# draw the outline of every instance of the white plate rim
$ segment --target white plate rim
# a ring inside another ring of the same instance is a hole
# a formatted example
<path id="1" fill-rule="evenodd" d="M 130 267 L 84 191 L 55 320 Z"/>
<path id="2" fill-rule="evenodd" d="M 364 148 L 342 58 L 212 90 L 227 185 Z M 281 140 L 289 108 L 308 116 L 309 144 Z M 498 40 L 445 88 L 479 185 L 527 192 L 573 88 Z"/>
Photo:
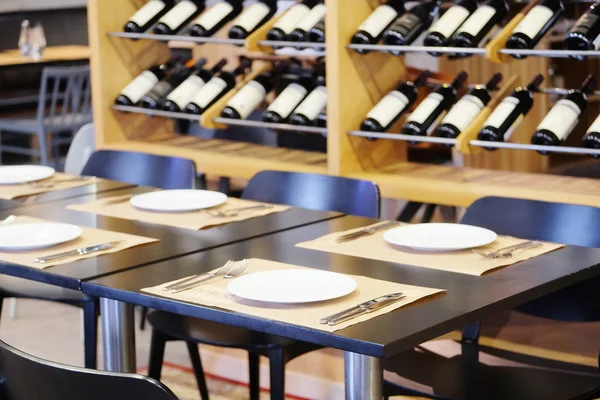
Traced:
<path id="1" fill-rule="evenodd" d="M 63 239 L 50 241 L 44 244 L 12 246 L 7 246 L 0 243 L 0 250 L 11 251 L 19 251 L 41 249 L 50 247 L 69 242 L 78 238 L 83 234 L 82 228 L 76 225 L 56 222 L 28 222 L 24 223 L 0 226 L 0 230 L 9 229 L 13 229 L 16 227 L 20 227 L 34 225 L 47 225 L 67 227 L 73 230 L 73 234 L 66 239 Z"/>
<path id="2" fill-rule="evenodd" d="M 10 182 L 6 182 L 0 181 L 0 186 L 15 185 L 28 183 L 40 181 L 53 177 L 56 173 L 55 169 L 51 167 L 47 166 L 37 165 L 5 165 L 0 167 L 0 169 L 11 169 L 26 168 L 37 169 L 42 170 L 47 172 L 44 174 L 40 174 L 40 176 L 32 179 L 28 179 Z"/>
<path id="3" fill-rule="evenodd" d="M 145 211 L 160 212 L 171 213 L 195 211 L 215 207 L 223 204 L 227 201 L 228 197 L 226 194 L 216 191 L 193 189 L 174 189 L 170 190 L 164 190 L 142 193 L 134 196 L 130 199 L 130 203 L 133 207 Z M 164 193 L 167 192 L 171 192 L 202 193 L 210 193 L 221 199 L 215 201 L 213 205 L 207 206 L 203 205 L 177 209 L 167 207 L 159 208 L 149 208 L 139 204 L 139 201 L 145 197 L 155 196 L 159 193 Z"/>
<path id="4" fill-rule="evenodd" d="M 422 223 L 420 224 L 410 224 L 404 225 L 388 230 L 384 233 L 383 238 L 386 242 L 392 245 L 416 250 L 433 252 L 434 251 L 456 251 L 476 248 L 490 244 L 497 240 L 497 234 L 489 229 L 473 225 L 456 223 Z M 490 236 L 490 238 L 473 245 L 466 246 L 462 245 L 455 246 L 449 245 L 437 245 L 433 244 L 428 246 L 418 246 L 402 244 L 399 243 L 391 237 L 396 231 L 403 229 L 409 229 L 418 226 L 423 226 L 425 225 L 431 226 L 433 225 L 458 226 L 462 228 L 473 229 L 479 230 Z"/>

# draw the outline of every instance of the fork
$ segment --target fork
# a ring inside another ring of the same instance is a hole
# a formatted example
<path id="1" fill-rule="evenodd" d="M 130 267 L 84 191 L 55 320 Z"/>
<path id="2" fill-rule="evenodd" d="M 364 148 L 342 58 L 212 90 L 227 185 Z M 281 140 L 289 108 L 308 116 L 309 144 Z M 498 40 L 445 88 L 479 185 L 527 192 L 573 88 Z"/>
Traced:
<path id="1" fill-rule="evenodd" d="M 211 271 L 207 273 L 197 274 L 176 282 L 167 286 L 163 288 L 163 291 L 170 291 L 179 287 L 197 280 L 203 278 L 211 277 L 215 277 L 220 275 L 224 275 L 228 272 L 229 268 L 234 261 L 229 260 L 229 261 L 219 268 L 215 270 Z"/>
<path id="2" fill-rule="evenodd" d="M 488 252 L 477 249 L 473 249 L 472 251 L 486 258 L 492 259 L 499 258 L 503 257 L 504 258 L 512 257 L 512 253 L 517 250 L 529 248 L 533 248 L 538 247 L 542 245 L 542 243 L 533 241 L 529 241 L 521 243 L 515 245 L 509 246 L 493 251 Z"/>
<path id="3" fill-rule="evenodd" d="M 237 262 L 233 262 L 232 267 L 224 274 L 224 279 L 231 279 L 236 277 L 243 273 L 250 263 L 246 258 L 242 260 Z M 205 281 L 213 277 L 208 277 L 198 282 L 193 282 L 180 286 L 175 289 L 171 290 L 171 293 L 178 293 L 195 288 L 205 283 Z"/>
<path id="4" fill-rule="evenodd" d="M 217 211 L 208 211 L 209 215 L 217 217 L 233 217 L 238 216 L 240 212 L 245 211 L 259 209 L 267 209 L 273 207 L 272 205 L 268 204 L 264 204 L 260 205 L 250 206 L 233 209 L 221 211 L 215 210 Z"/>

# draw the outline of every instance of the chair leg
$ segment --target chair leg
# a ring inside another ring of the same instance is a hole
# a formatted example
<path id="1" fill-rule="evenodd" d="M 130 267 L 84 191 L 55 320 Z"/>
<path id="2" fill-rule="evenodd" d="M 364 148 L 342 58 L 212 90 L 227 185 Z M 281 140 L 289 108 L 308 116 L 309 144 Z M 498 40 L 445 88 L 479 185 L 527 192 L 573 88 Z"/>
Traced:
<path id="1" fill-rule="evenodd" d="M 433 215 L 435 211 L 436 205 L 434 204 L 427 204 L 424 212 L 422 223 L 427 223 L 431 222 Z"/>
<path id="2" fill-rule="evenodd" d="M 98 328 L 98 324 L 97 326 L 99 312 L 98 305 L 98 301 L 86 301 L 83 307 L 84 311 L 84 347 L 85 367 L 91 369 L 97 369 L 97 350 Z"/>
<path id="3" fill-rule="evenodd" d="M 230 193 L 231 189 L 231 181 L 229 177 L 220 177 L 219 182 L 218 191 L 228 195 Z"/>
<path id="4" fill-rule="evenodd" d="M 148 371 L 148 376 L 159 381 L 161 376 L 162 368 L 164 357 L 165 347 L 167 340 L 167 336 L 161 332 L 156 329 L 152 329 L 151 342 Z"/>
<path id="5" fill-rule="evenodd" d="M 409 223 L 419 210 L 423 204 L 424 203 L 420 203 L 411 201 L 406 204 L 406 205 L 397 217 L 397 221 Z"/>
<path id="6" fill-rule="evenodd" d="M 48 162 L 48 152 L 46 136 L 45 132 L 42 130 L 37 132 L 39 150 L 40 154 L 40 158 L 41 164 L 46 166 L 49 165 Z"/>
<path id="7" fill-rule="evenodd" d="M 260 355 L 249 352 L 248 354 L 249 358 L 249 384 L 250 400 L 259 400 L 260 396 Z"/>
<path id="8" fill-rule="evenodd" d="M 143 307 L 141 308 L 140 319 L 140 330 L 145 330 L 146 320 L 148 309 L 147 307 Z"/>
<path id="9" fill-rule="evenodd" d="M 190 342 L 186 342 L 187 347 L 188 351 L 192 364 L 200 394 L 202 400 L 209 400 L 209 395 L 204 373 L 199 352 L 198 345 L 195 343 Z"/>
<path id="10" fill-rule="evenodd" d="M 15 319 L 17 315 L 17 312 L 18 302 L 17 298 L 10 298 L 9 303 L 9 316 L 11 319 Z"/>
<path id="11" fill-rule="evenodd" d="M 268 356 L 270 363 L 270 388 L 271 400 L 284 400 L 285 396 L 285 370 L 284 349 L 278 349 L 270 352 Z"/>

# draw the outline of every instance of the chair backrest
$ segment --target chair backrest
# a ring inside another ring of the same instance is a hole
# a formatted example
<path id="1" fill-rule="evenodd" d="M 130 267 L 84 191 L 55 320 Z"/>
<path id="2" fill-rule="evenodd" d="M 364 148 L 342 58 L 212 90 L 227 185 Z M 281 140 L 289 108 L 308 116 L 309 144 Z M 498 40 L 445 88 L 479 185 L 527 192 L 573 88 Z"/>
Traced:
<path id="1" fill-rule="evenodd" d="M 39 124 L 43 124 L 47 121 L 51 121 L 51 125 L 74 125 L 74 115 L 87 116 L 91 116 L 91 91 L 90 66 L 75 66 L 73 67 L 45 67 L 42 72 L 42 78 L 39 98 L 38 102 L 37 119 Z"/>
<path id="2" fill-rule="evenodd" d="M 315 174 L 274 171 L 261 171 L 251 179 L 243 193 L 242 198 L 269 203 L 283 204 L 315 210 L 334 211 L 352 215 L 375 218 L 379 218 L 380 200 L 379 190 L 376 184 L 368 181 Z"/>
<path id="3" fill-rule="evenodd" d="M 195 185 L 196 170 L 194 162 L 183 158 L 162 156 L 133 152 L 101 150 L 93 153 L 83 170 L 81 175 L 93 176 L 120 181 L 136 185 L 148 186 L 165 189 L 192 189 Z"/>
<path id="4" fill-rule="evenodd" d="M 108 399 L 117 400 L 143 399 L 148 400 L 177 400 L 176 396 L 165 386 L 159 382 L 141 375 L 116 373 L 87 369 L 64 365 L 40 359 L 27 354 L 0 341 L 0 397 L 4 400 L 30 400 L 34 399 L 55 400 L 104 400 Z"/>
<path id="5" fill-rule="evenodd" d="M 95 149 L 95 131 L 93 123 L 88 123 L 80 128 L 79 130 L 75 135 L 70 145 L 66 158 L 64 168 L 65 173 L 73 175 L 80 175 L 82 171 Z"/>

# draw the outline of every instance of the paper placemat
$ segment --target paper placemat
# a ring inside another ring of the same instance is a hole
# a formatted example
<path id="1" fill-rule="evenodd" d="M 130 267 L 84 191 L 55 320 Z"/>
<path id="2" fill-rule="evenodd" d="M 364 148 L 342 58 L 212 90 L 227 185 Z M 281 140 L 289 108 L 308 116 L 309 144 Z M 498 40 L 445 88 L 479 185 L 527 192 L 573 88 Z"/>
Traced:
<path id="1" fill-rule="evenodd" d="M 71 263 L 78 260 L 95 257 L 154 242 L 158 242 L 158 239 L 150 238 L 105 230 L 85 227 L 81 227 L 83 232 L 81 236 L 73 241 L 50 247 L 36 250 L 18 251 L 0 251 L 0 260 L 7 262 L 23 265 L 34 268 L 42 269 L 62 264 Z M 42 257 L 100 244 L 112 242 L 114 241 L 123 241 L 118 245 L 106 250 L 96 252 L 84 255 L 78 255 L 48 263 L 41 264 L 32 262 L 34 259 Z M 9 224 L 17 224 L 37 222 L 56 222 L 25 216 L 17 216 L 15 220 Z"/>
<path id="2" fill-rule="evenodd" d="M 87 177 L 84 180 L 66 181 L 72 179 L 78 178 L 80 177 L 57 172 L 51 177 L 45 180 L 22 184 L 12 185 L 0 185 L 0 199 L 11 200 L 20 197 L 44 193 L 54 191 L 67 189 L 97 183 L 99 179 L 94 177 Z M 35 187 L 39 183 L 43 183 L 54 184 L 55 186 L 45 188 Z"/>
<path id="3" fill-rule="evenodd" d="M 363 227 L 329 234 L 311 241 L 299 243 L 295 246 L 303 248 L 382 261 L 398 263 L 453 272 L 480 276 L 487 272 L 498 268 L 507 266 L 553 251 L 565 245 L 545 242 L 539 247 L 516 251 L 511 258 L 488 259 L 470 250 L 447 252 L 423 252 L 392 245 L 386 242 L 383 237 L 385 230 L 377 232 L 371 235 L 340 243 L 334 240 L 339 236 L 359 230 Z M 494 243 L 478 249 L 486 251 L 492 251 L 524 242 L 525 239 L 499 235 Z"/>
<path id="4" fill-rule="evenodd" d="M 356 291 L 345 297 L 333 300 L 315 303 L 291 305 L 250 301 L 235 297 L 228 292 L 227 285 L 232 281 L 222 278 L 216 278 L 199 287 L 183 292 L 175 294 L 161 290 L 175 281 L 154 287 L 141 289 L 142 291 L 166 298 L 184 301 L 205 306 L 218 307 L 248 315 L 329 332 L 333 332 L 390 312 L 421 299 L 443 291 L 444 290 L 402 284 L 375 279 L 362 276 L 348 275 L 357 281 L 358 287 Z M 381 309 L 358 317 L 334 326 L 330 326 L 319 323 L 319 319 L 381 296 L 402 291 L 406 298 Z M 305 267 L 260 259 L 249 259 L 250 263 L 244 274 L 263 271 L 287 269 L 309 269 Z"/>
<path id="5" fill-rule="evenodd" d="M 198 230 L 212 226 L 221 225 L 245 220 L 278 212 L 286 211 L 292 207 L 279 205 L 270 205 L 270 208 L 242 211 L 237 216 L 221 217 L 213 216 L 207 211 L 224 211 L 263 204 L 256 202 L 234 198 L 228 198 L 225 204 L 220 206 L 208 209 L 190 212 L 170 213 L 165 213 L 146 211 L 141 210 L 131 205 L 128 196 L 118 196 L 119 197 L 98 200 L 84 204 L 74 204 L 67 206 L 68 209 L 119 218 L 194 230 Z M 121 197 L 125 200 L 115 203 L 110 204 L 114 200 L 120 200 Z"/>

